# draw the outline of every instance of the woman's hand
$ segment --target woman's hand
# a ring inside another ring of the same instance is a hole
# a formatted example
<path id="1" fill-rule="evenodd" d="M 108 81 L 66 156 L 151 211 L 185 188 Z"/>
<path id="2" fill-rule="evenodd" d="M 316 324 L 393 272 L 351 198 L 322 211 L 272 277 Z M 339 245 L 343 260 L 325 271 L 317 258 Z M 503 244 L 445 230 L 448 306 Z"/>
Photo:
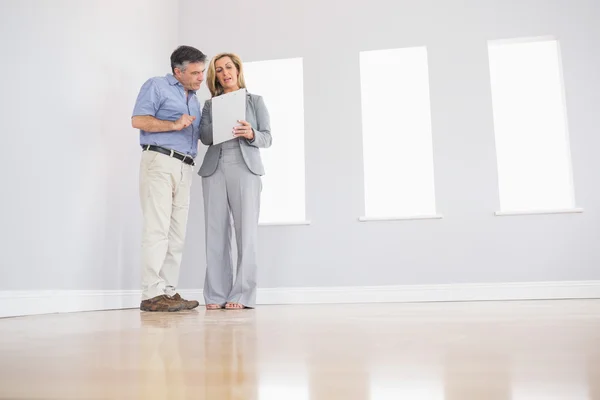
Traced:
<path id="1" fill-rule="evenodd" d="M 242 125 L 240 126 L 235 126 L 233 132 L 235 137 L 242 137 L 249 140 L 253 140 L 254 138 L 254 131 L 250 124 L 251 123 L 246 122 L 248 121 L 242 120 L 237 121 Z"/>

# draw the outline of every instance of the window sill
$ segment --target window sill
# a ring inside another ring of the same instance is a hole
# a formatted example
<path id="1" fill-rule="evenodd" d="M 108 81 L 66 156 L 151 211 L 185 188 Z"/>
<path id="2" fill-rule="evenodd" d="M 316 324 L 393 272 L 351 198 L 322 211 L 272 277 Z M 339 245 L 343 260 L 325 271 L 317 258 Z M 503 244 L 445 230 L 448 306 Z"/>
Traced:
<path id="1" fill-rule="evenodd" d="M 496 211 L 494 216 L 511 216 L 530 215 L 553 214 L 561 214 L 580 213 L 584 212 L 582 208 L 574 208 L 570 209 L 566 209 L 546 210 L 536 210 L 514 211 Z"/>
<path id="2" fill-rule="evenodd" d="M 306 220 L 304 221 L 300 221 L 280 222 L 273 222 L 259 223 L 259 226 L 294 226 L 307 225 L 311 225 L 311 221 Z"/>
<path id="3" fill-rule="evenodd" d="M 440 214 L 433 215 L 418 215 L 412 216 L 390 217 L 370 217 L 362 216 L 364 217 L 359 217 L 359 221 L 362 222 L 388 221 L 416 220 L 429 219 L 441 219 L 444 217 Z"/>

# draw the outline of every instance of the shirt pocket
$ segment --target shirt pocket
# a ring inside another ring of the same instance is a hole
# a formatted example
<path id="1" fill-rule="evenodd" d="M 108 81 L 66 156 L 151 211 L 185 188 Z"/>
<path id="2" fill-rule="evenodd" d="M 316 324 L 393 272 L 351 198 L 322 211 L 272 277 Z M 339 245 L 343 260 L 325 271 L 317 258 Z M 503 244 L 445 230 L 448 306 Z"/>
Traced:
<path id="1" fill-rule="evenodd" d="M 175 99 L 167 98 L 161 106 L 157 114 L 157 118 L 162 120 L 175 121 L 180 118 L 184 114 L 188 114 L 188 109 L 183 100 L 179 101 Z"/>

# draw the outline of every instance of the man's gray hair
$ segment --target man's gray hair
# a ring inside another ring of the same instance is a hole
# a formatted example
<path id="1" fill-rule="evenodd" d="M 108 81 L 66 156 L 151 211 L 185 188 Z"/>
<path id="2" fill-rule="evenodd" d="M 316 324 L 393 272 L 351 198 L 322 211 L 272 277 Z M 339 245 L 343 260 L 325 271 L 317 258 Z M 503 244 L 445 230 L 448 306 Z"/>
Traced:
<path id="1" fill-rule="evenodd" d="M 173 69 L 177 68 L 181 70 L 181 72 L 185 72 L 190 63 L 189 61 L 184 61 L 182 64 L 178 64 L 174 65 Z"/>
<path id="2" fill-rule="evenodd" d="M 206 60 L 206 55 L 199 50 L 193 47 L 187 46 L 179 46 L 171 55 L 170 59 L 171 63 L 171 67 L 174 74 L 175 68 L 179 68 L 183 73 L 187 67 L 191 63 L 196 63 L 200 62 L 204 63 Z"/>

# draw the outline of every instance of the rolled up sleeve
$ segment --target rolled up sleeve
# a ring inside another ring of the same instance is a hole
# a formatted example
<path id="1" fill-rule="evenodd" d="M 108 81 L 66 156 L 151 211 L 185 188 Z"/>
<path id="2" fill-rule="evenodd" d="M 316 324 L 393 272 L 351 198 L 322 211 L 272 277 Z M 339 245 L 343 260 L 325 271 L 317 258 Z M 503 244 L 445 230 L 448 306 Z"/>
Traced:
<path id="1" fill-rule="evenodd" d="M 153 79 L 148 79 L 142 86 L 138 95 L 134 108 L 132 116 L 151 116 L 155 117 L 160 105 L 160 94 L 158 89 Z"/>

